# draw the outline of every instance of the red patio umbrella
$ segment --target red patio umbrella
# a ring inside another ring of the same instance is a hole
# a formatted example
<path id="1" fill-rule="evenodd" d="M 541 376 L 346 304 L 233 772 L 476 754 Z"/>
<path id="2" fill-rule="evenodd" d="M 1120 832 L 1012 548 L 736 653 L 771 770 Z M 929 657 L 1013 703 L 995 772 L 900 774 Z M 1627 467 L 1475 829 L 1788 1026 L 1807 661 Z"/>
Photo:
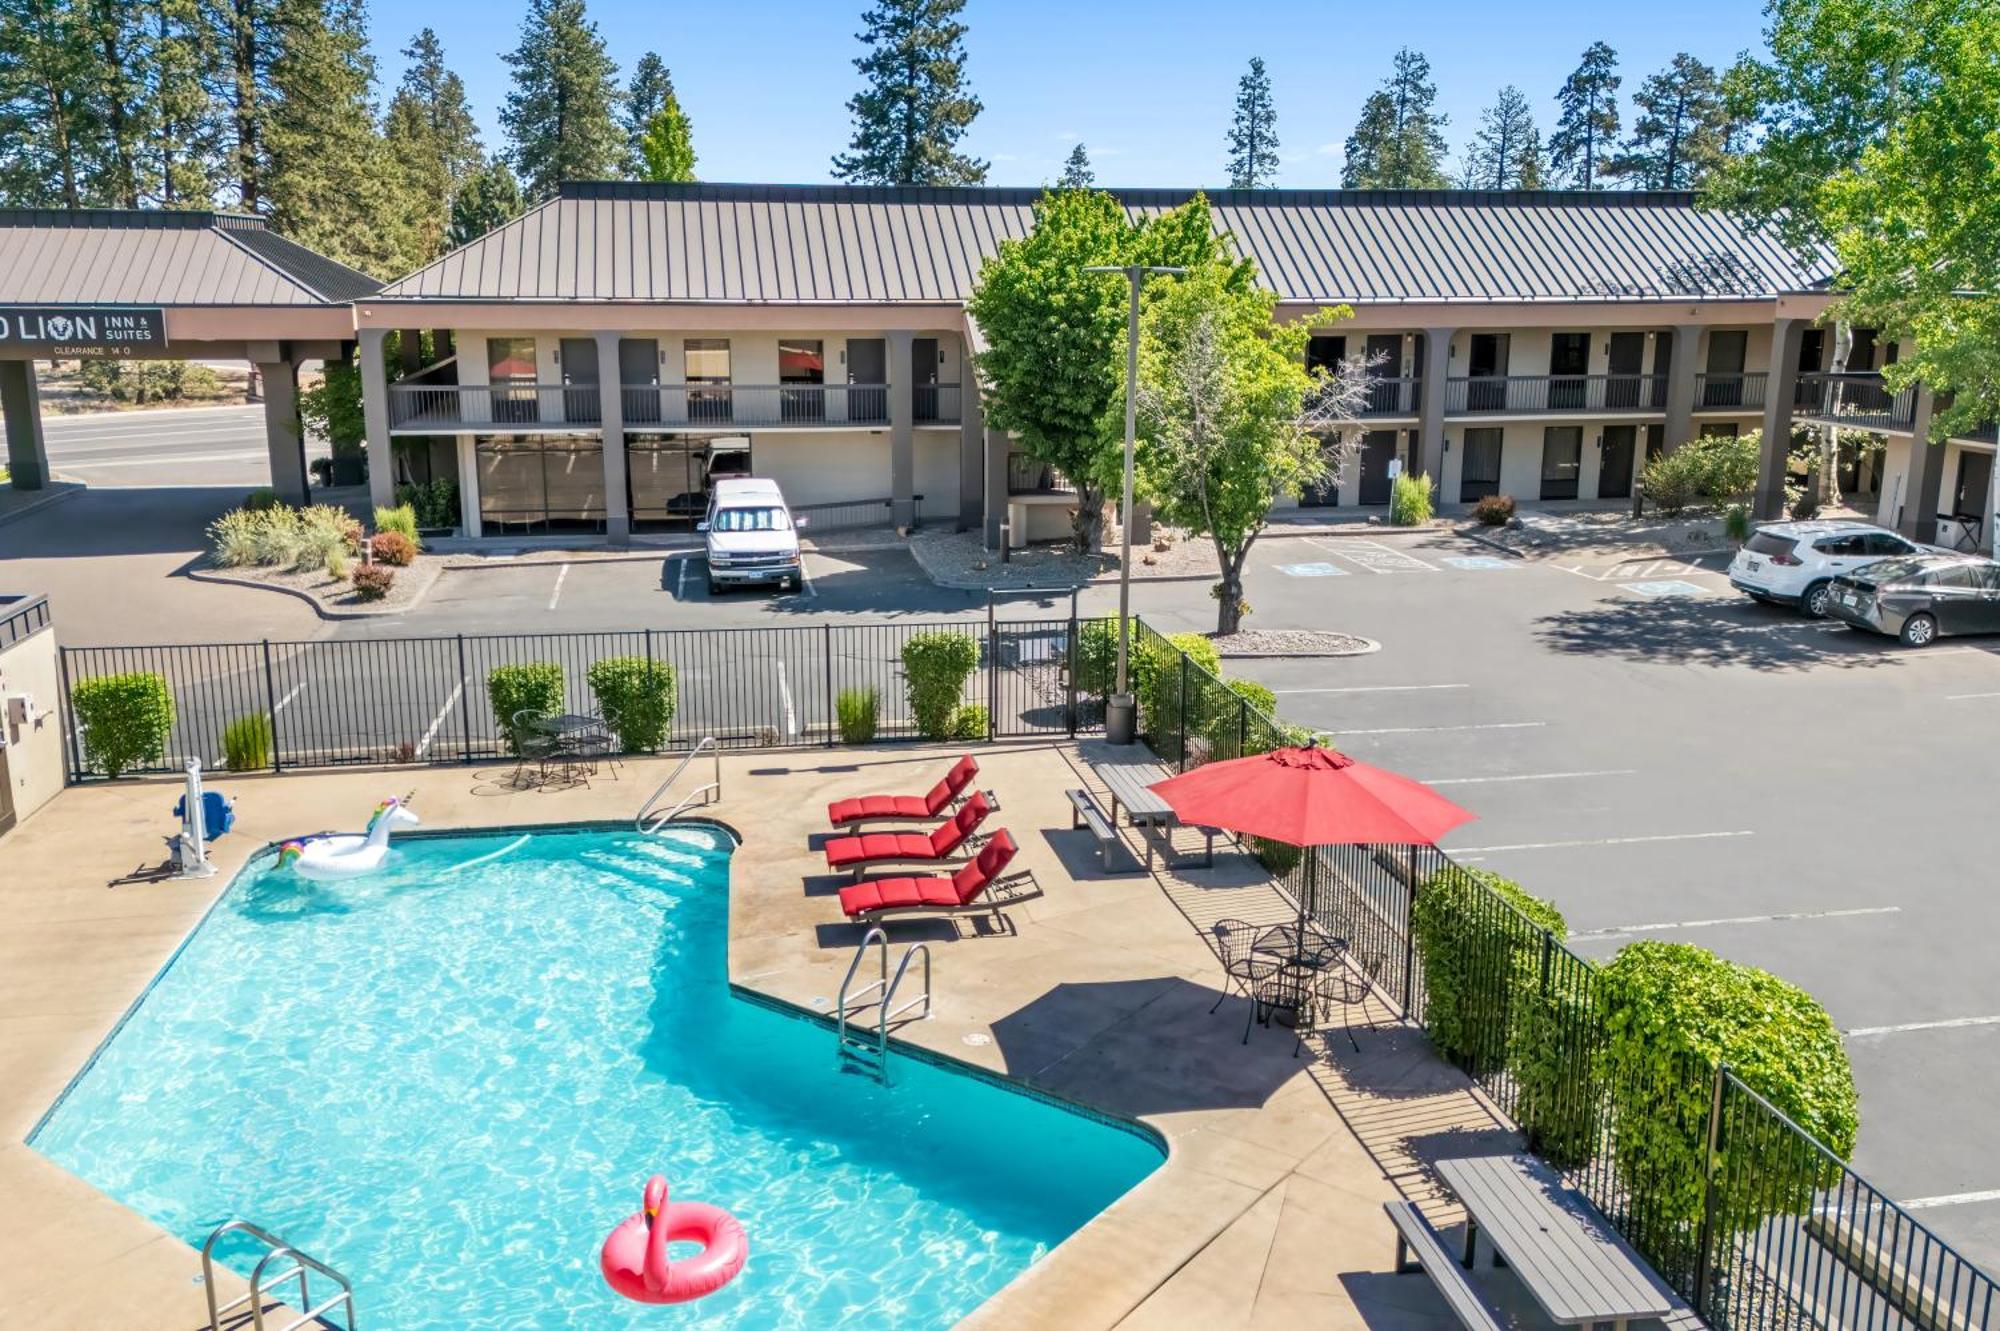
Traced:
<path id="1" fill-rule="evenodd" d="M 1311 746 L 1281 748 L 1257 755 L 1211 763 L 1151 785 L 1183 823 L 1214 827 L 1303 847 L 1343 844 L 1430 845 L 1454 828 L 1477 817 L 1421 783 L 1329 749 Z M 1314 860 L 1306 858 L 1306 891 L 1299 894 L 1298 934 L 1302 945 L 1314 875 Z"/>

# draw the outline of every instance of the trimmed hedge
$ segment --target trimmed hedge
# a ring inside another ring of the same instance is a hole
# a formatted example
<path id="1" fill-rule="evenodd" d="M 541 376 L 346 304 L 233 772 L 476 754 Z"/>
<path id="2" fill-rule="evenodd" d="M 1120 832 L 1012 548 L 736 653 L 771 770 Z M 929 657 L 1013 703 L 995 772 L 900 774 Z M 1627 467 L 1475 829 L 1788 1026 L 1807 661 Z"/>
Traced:
<path id="1" fill-rule="evenodd" d="M 668 736 L 677 708 L 676 673 L 670 664 L 638 656 L 605 657 L 591 665 L 587 672 L 587 681 L 607 725 L 618 738 L 622 750 L 633 753 L 660 749 Z"/>
<path id="2" fill-rule="evenodd" d="M 920 735 L 930 739 L 960 738 L 954 723 L 961 706 L 965 684 L 977 668 L 980 646 L 970 634 L 952 631 L 933 631 L 915 634 L 905 643 L 901 654 L 905 672 L 907 699 Z"/>
<path id="3" fill-rule="evenodd" d="M 1715 1065 L 1723 1065 L 1843 1160 L 1850 1158 L 1858 1131 L 1858 1097 L 1840 1033 L 1825 1010 L 1804 990 L 1767 972 L 1733 963 L 1693 945 L 1646 940 L 1627 945 L 1599 973 L 1605 1006 L 1604 1070 L 1610 1092 L 1620 1174 L 1662 1224 L 1698 1226 L 1707 1189 L 1706 1151 Z M 1812 1204 L 1811 1180 L 1794 1151 L 1773 1151 L 1772 1132 L 1726 1133 L 1719 1146 L 1725 1159 L 1714 1180 L 1721 1192 L 1717 1216 L 1727 1233 L 1752 1228 L 1770 1214 L 1802 1214 Z M 1762 1160 L 1791 1166 L 1769 1173 L 1753 1167 Z M 1837 1169 L 1829 1162 L 1816 1182 L 1832 1184 Z"/>
<path id="4" fill-rule="evenodd" d="M 114 778 L 128 770 L 162 763 L 177 712 L 166 677 L 154 672 L 134 672 L 86 679 L 75 684 L 71 694 L 72 709 L 83 732 L 85 762 Z"/>
<path id="5" fill-rule="evenodd" d="M 487 683 L 489 700 L 496 722 L 505 735 L 509 752 L 518 753 L 513 730 L 513 721 L 518 712 L 527 711 L 541 718 L 561 713 L 566 695 L 564 670 L 561 665 L 547 661 L 496 666 L 489 673 Z"/>
<path id="6" fill-rule="evenodd" d="M 1424 1023 L 1440 1053 L 1477 1077 L 1496 1072 L 1509 1062 L 1511 1020 L 1522 999 L 1539 987 L 1542 931 L 1563 936 L 1567 925 L 1560 911 L 1498 874 L 1482 869 L 1451 866 L 1434 873 L 1415 893 L 1409 924 L 1418 948 L 1425 984 Z M 1491 976 L 1508 975 L 1501 1002 L 1494 1003 Z"/>

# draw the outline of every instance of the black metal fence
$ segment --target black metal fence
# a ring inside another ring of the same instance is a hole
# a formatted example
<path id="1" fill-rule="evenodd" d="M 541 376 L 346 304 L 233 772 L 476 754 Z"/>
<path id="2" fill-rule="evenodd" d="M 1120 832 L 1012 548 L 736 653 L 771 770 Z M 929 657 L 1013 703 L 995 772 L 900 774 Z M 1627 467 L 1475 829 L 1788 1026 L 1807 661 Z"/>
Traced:
<path id="1" fill-rule="evenodd" d="M 1804 1327 L 1969 1331 L 2000 1324 L 2000 1286 L 1726 1067 L 1689 1059 L 1612 1059 L 1600 970 L 1435 847 L 1258 845 L 1268 867 L 1329 931 L 1350 941 L 1350 956 L 1522 1132 L 1529 1145 L 1585 1194 L 1710 1325 L 1728 1331 L 1784 1331 Z M 1132 676 L 1146 739 L 1163 758 L 1182 767 L 1263 751 L 1303 737 L 1231 688 L 1169 640 L 1141 623 L 1134 631 Z M 1442 990 L 1432 991 L 1413 915 L 1428 891 L 1452 891 L 1455 946 Z M 1648 1106 L 1643 1135 L 1630 1107 Z"/>
<path id="2" fill-rule="evenodd" d="M 609 658 L 635 658 L 672 667 L 676 709 L 663 749 L 683 748 L 709 733 L 734 748 L 839 743 L 838 701 L 843 690 L 875 690 L 878 740 L 918 739 L 902 676 L 902 648 L 915 634 L 961 632 L 977 642 L 979 664 L 965 687 L 965 702 L 986 709 L 983 738 L 1075 734 L 1101 724 L 1101 700 L 1079 693 L 1072 657 L 1081 627 L 1073 599 L 1067 616 L 1002 619 L 994 608 L 981 620 L 698 630 L 674 630 L 66 648 L 61 653 L 71 781 L 97 776 L 69 699 L 78 683 L 103 676 L 149 671 L 164 677 L 175 704 L 174 723 L 162 754 L 136 771 L 179 771 L 190 756 L 213 768 L 224 765 L 224 729 L 244 717 L 267 717 L 273 737 L 271 765 L 279 770 L 352 764 L 469 762 L 506 755 L 505 718 L 495 715 L 488 693 L 488 676 L 498 666 L 549 662 L 562 670 L 565 711 L 599 712 L 590 667 Z"/>

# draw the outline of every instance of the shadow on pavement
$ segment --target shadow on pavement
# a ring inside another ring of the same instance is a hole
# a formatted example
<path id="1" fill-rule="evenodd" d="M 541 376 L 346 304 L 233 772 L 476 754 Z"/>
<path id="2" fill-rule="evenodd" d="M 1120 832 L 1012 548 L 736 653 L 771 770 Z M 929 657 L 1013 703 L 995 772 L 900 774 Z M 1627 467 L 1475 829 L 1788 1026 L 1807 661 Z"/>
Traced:
<path id="1" fill-rule="evenodd" d="M 225 511 L 240 506 L 250 487 L 207 486 L 91 489 L 63 503 L 29 515 L 6 527 L 6 546 L 11 553 L 30 558 L 62 558 L 193 552 L 204 548 L 206 526 Z"/>
<path id="2" fill-rule="evenodd" d="M 1749 605 L 1720 606 L 1712 600 L 1666 599 L 1649 602 L 1611 602 L 1540 617 L 1533 628 L 1544 646 L 1563 652 L 1611 657 L 1638 662 L 1716 666 L 1745 665 L 1762 669 L 1794 670 L 1817 666 L 1853 668 L 1889 665 L 1905 653 L 1892 640 L 1827 624 L 1771 613 Z"/>

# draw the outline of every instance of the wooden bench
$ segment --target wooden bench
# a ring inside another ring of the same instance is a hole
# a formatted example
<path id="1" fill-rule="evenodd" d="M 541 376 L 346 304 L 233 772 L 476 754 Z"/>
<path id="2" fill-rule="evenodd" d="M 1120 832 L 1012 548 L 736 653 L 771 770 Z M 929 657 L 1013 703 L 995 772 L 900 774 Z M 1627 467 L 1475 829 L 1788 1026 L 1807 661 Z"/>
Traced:
<path id="1" fill-rule="evenodd" d="M 1471 1281 L 1466 1272 L 1448 1252 L 1440 1236 L 1412 1202 L 1405 1200 L 1387 1201 L 1383 1207 L 1397 1230 L 1395 1269 L 1399 1275 L 1421 1270 L 1432 1281 L 1461 1325 L 1476 1331 L 1505 1331 L 1506 1323 Z"/>
<path id="2" fill-rule="evenodd" d="M 1112 869 L 1112 854 L 1120 845 L 1116 831 L 1109 817 L 1088 790 L 1079 788 L 1065 792 L 1073 808 L 1072 830 L 1088 830 L 1097 842 L 1102 870 L 1107 873 L 1144 871 L 1136 863 L 1130 868 L 1122 870 Z"/>

